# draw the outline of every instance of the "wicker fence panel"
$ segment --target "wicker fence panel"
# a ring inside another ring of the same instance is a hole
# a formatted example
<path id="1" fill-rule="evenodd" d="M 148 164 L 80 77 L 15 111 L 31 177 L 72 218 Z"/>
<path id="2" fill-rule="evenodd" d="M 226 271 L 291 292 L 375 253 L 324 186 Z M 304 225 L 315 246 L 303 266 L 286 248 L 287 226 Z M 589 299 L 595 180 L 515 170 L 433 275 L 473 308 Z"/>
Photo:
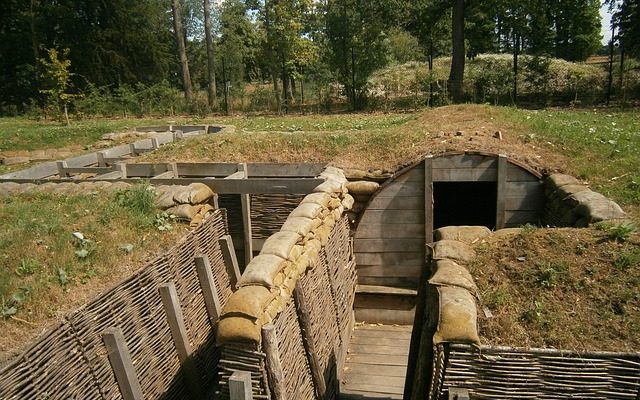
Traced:
<path id="1" fill-rule="evenodd" d="M 267 383 L 265 361 L 265 354 L 259 351 L 248 344 L 242 343 L 237 344 L 228 344 L 223 347 L 221 354 L 221 359 L 219 365 L 219 379 L 220 385 L 217 393 L 219 400 L 227 400 L 230 398 L 228 384 L 229 379 L 235 371 L 249 371 L 251 375 L 253 400 L 268 400 L 270 397 L 267 391 Z"/>
<path id="2" fill-rule="evenodd" d="M 510 398 L 533 399 L 638 399 L 640 387 L 640 353 L 612 353 L 602 352 L 580 353 L 549 349 L 522 349 L 502 347 L 482 347 L 480 353 L 468 345 L 450 345 L 447 351 L 443 385 L 440 398 L 445 400 L 448 387 L 466 388 L 473 399 L 495 399 Z"/>
<path id="3" fill-rule="evenodd" d="M 261 239 L 265 239 L 278 232 L 290 213 L 296 208 L 305 196 L 292 194 L 255 194 L 251 196 L 251 209 L 252 231 L 254 238 Z"/>
<path id="4" fill-rule="evenodd" d="M 356 280 L 356 271 L 349 231 L 349 225 L 348 218 L 345 216 L 338 221 L 333 229 L 326 246 L 321 253 L 321 258 L 325 256 L 328 269 L 328 274 L 331 281 L 331 289 L 333 293 L 340 332 L 344 332 L 349 328 L 352 317 L 355 296 Z"/>
<path id="5" fill-rule="evenodd" d="M 289 399 L 295 399 L 306 400 L 315 398 L 315 390 L 305 351 L 300 327 L 294 303 L 292 300 L 283 312 L 281 312 L 273 321 L 278 339 L 278 347 L 280 358 L 282 361 L 283 373 L 286 389 L 286 397 Z"/>
<path id="6" fill-rule="evenodd" d="M 302 290 L 308 304 L 311 323 L 311 331 L 308 336 L 313 340 L 314 347 L 318 357 L 327 388 L 326 397 L 330 399 L 336 398 L 338 389 L 337 374 L 337 353 L 341 340 L 336 311 L 334 297 L 331 287 L 331 282 L 328 273 L 328 265 L 325 257 L 321 257 L 321 263 L 307 273 L 298 283 L 296 290 Z"/>
<path id="7" fill-rule="evenodd" d="M 213 383 L 219 356 L 213 343 L 213 331 L 207 315 L 193 259 L 195 253 L 208 255 L 221 297 L 221 305 L 225 304 L 231 292 L 226 270 L 216 239 L 224 234 L 227 226 L 224 212 L 216 211 L 197 231 L 186 236 L 179 244 L 137 273 L 71 315 L 59 326 L 51 331 L 28 350 L 0 371 L 0 399 L 74 399 L 79 398 L 120 399 L 121 395 L 113 374 L 101 336 L 107 328 L 118 327 L 122 330 L 145 398 L 181 399 L 188 397 L 179 371 L 180 367 L 158 290 L 160 284 L 175 281 L 192 346 L 205 385 L 209 386 Z"/>

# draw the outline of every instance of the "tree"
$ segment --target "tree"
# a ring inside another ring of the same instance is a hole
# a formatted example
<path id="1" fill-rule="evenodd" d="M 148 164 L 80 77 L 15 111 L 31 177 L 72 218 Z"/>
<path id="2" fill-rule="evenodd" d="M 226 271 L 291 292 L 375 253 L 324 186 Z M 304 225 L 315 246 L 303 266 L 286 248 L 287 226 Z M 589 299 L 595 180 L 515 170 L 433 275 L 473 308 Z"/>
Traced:
<path id="1" fill-rule="evenodd" d="M 449 80 L 449 85 L 454 101 L 458 102 L 463 100 L 463 84 L 465 64 L 465 55 L 464 32 L 465 21 L 464 20 L 465 0 L 455 0 L 453 5 L 452 22 L 452 59 Z"/>
<path id="2" fill-rule="evenodd" d="M 614 3 L 614 16 L 613 21 L 618 31 L 618 36 L 622 50 L 629 55 L 636 57 L 640 57 L 640 1 L 636 0 L 623 0 L 617 4 Z"/>
<path id="3" fill-rule="evenodd" d="M 186 52 L 185 37 L 185 33 L 183 28 L 182 15 L 180 0 L 172 0 L 172 7 L 174 28 L 174 32 L 182 74 L 182 78 L 185 98 L 189 104 L 193 104 L 193 99 L 192 86 L 188 60 Z"/>
<path id="4" fill-rule="evenodd" d="M 213 30 L 211 12 L 211 8 L 209 0 L 203 0 L 203 4 L 205 25 L 205 33 L 207 52 L 208 82 L 208 101 L 209 107 L 213 109 L 217 101 L 216 94 L 215 62 L 215 51 L 213 37 Z"/>
<path id="5" fill-rule="evenodd" d="M 58 110 L 62 107 L 64 117 L 67 125 L 71 125 L 68 114 L 68 105 L 77 95 L 69 92 L 71 85 L 71 71 L 70 73 L 71 62 L 68 58 L 70 50 L 65 48 L 61 54 L 54 48 L 48 50 L 48 59 L 39 59 L 44 71 L 43 76 L 47 88 L 40 91 L 47 96 L 49 105 Z"/>

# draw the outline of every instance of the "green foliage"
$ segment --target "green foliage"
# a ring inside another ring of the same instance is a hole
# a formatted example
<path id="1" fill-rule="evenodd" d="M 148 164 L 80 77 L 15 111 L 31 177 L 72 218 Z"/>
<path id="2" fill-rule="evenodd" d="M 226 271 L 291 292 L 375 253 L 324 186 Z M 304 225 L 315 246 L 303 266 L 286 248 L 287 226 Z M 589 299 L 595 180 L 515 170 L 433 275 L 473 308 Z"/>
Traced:
<path id="1" fill-rule="evenodd" d="M 116 203 L 119 207 L 123 207 L 142 215 L 147 215 L 155 211 L 155 189 L 150 184 L 139 184 L 141 185 L 136 185 L 131 188 L 116 193 Z"/>
<path id="2" fill-rule="evenodd" d="M 513 87 L 513 72 L 510 60 L 505 57 L 495 57 L 488 55 L 476 57 L 468 66 L 467 71 L 466 83 L 468 92 L 472 92 L 475 100 L 483 103 L 489 101 L 496 105 L 499 104 L 501 99 L 508 99 Z"/>
<path id="3" fill-rule="evenodd" d="M 63 110 L 67 125 L 69 124 L 68 107 L 72 100 L 79 96 L 68 91 L 71 89 L 71 71 L 70 73 L 71 62 L 68 58 L 71 49 L 64 49 L 60 55 L 56 48 L 48 49 L 48 58 L 43 58 L 39 60 L 44 70 L 42 76 L 45 81 L 44 86 L 48 88 L 39 91 L 47 96 L 47 105 L 57 113 Z"/>
<path id="4" fill-rule="evenodd" d="M 630 222 L 623 223 L 611 226 L 608 230 L 608 238 L 621 243 L 626 242 L 637 229 L 636 225 Z"/>
<path id="5" fill-rule="evenodd" d="M 403 64 L 412 61 L 420 61 L 424 60 L 423 50 L 419 43 L 418 39 L 410 33 L 404 30 L 395 28 L 388 34 L 388 46 L 392 60 L 398 64 Z"/>

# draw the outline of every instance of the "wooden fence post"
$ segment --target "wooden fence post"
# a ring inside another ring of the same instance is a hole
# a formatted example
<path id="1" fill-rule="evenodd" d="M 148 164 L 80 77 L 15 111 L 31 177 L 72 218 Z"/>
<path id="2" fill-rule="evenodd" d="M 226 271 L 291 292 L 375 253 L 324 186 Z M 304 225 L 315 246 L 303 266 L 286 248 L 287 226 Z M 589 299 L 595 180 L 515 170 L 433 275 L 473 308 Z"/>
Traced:
<path id="1" fill-rule="evenodd" d="M 228 384 L 229 384 L 230 400 L 253 400 L 251 380 L 251 376 L 250 372 L 246 371 L 236 371 L 230 376 Z"/>
<path id="2" fill-rule="evenodd" d="M 128 177 L 127 174 L 127 166 L 125 162 L 115 162 L 113 166 L 115 172 L 116 171 L 120 171 L 121 175 L 122 178 L 125 179 Z"/>
<path id="3" fill-rule="evenodd" d="M 124 400 L 143 400 L 143 395 L 141 387 L 135 371 L 129 351 L 121 329 L 119 328 L 109 328 L 101 335 L 106 348 L 108 357 L 122 396 Z"/>
<path id="4" fill-rule="evenodd" d="M 250 194 L 241 194 L 242 218 L 243 222 L 244 242 L 245 266 L 249 264 L 253 257 L 253 252 L 252 229 L 251 219 Z M 244 173 L 243 179 L 248 179 L 248 169 L 246 163 L 238 164 L 238 172 L 243 171 Z"/>
<path id="5" fill-rule="evenodd" d="M 507 163 L 508 163 L 506 155 L 500 154 L 498 158 L 497 179 L 497 192 L 496 215 L 496 229 L 500 229 L 504 228 L 505 222 L 505 208 L 507 176 Z"/>
<path id="6" fill-rule="evenodd" d="M 278 339 L 276 333 L 274 324 L 267 324 L 262 329 L 262 344 L 266 357 L 266 366 L 270 389 L 274 400 L 286 400 L 286 391 L 283 371 L 278 348 Z"/>
<path id="7" fill-rule="evenodd" d="M 295 288 L 293 293 L 297 312 L 300 323 L 303 341 L 317 396 L 318 399 L 323 400 L 326 396 L 326 383 L 324 379 L 324 375 L 319 360 L 311 332 L 311 319 L 309 313 L 309 306 L 303 291 L 299 286 Z"/>
<path id="8" fill-rule="evenodd" d="M 64 161 L 57 161 L 56 164 L 58 172 L 58 174 L 60 177 L 61 178 L 65 178 L 69 176 L 69 175 L 66 171 L 67 166 L 68 168 L 67 162 L 63 160 Z"/>
<path id="9" fill-rule="evenodd" d="M 433 227 L 434 229 L 433 220 L 433 171 L 432 166 L 433 156 L 429 155 L 425 157 L 424 163 L 425 183 L 424 201 L 425 213 L 425 243 L 429 243 L 433 242 Z"/>
<path id="10" fill-rule="evenodd" d="M 203 255 L 195 257 L 196 269 L 203 295 L 207 311 L 212 328 L 214 327 L 220 315 L 221 307 L 219 296 L 212 273 L 208 256 Z"/>
<path id="11" fill-rule="evenodd" d="M 227 270 L 229 277 L 232 290 L 234 291 L 237 289 L 237 285 L 241 275 L 232 239 L 230 235 L 225 235 L 219 239 L 219 243 Z"/>
<path id="12" fill-rule="evenodd" d="M 198 399 L 204 399 L 204 394 L 201 382 L 196 368 L 191 357 L 192 350 L 188 338 L 183 315 L 176 289 L 174 283 L 165 283 L 160 286 L 159 290 L 167 318 L 173 340 L 181 366 L 186 385 L 192 397 Z"/>

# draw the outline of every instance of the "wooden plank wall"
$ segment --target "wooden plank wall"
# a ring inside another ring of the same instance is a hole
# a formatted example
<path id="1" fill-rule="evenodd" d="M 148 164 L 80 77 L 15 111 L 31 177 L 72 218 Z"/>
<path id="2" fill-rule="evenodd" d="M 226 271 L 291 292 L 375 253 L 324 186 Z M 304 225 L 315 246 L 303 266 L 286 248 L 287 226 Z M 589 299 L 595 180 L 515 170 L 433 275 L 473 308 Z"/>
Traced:
<path id="1" fill-rule="evenodd" d="M 425 257 L 425 222 L 424 191 L 425 187 L 424 162 L 420 164 L 383 187 L 379 193 L 371 200 L 359 223 L 354 240 L 354 246 L 359 284 L 405 287 L 416 288 Z"/>
<path id="2" fill-rule="evenodd" d="M 356 230 L 354 248 L 357 265 L 359 284 L 416 288 L 421 268 L 424 264 L 425 254 L 424 248 L 427 235 L 425 231 L 425 167 L 423 161 L 383 186 L 373 198 L 364 212 Z M 505 227 L 513 227 L 528 223 L 537 224 L 541 210 L 544 208 L 544 195 L 540 179 L 528 171 L 504 158 L 502 168 L 499 168 L 499 157 L 492 155 L 468 154 L 457 154 L 431 158 L 431 169 L 433 182 L 498 182 L 498 202 L 502 204 L 495 219 Z M 426 220 L 428 225 L 434 218 L 430 214 Z M 502 173 L 507 176 L 498 176 Z"/>

